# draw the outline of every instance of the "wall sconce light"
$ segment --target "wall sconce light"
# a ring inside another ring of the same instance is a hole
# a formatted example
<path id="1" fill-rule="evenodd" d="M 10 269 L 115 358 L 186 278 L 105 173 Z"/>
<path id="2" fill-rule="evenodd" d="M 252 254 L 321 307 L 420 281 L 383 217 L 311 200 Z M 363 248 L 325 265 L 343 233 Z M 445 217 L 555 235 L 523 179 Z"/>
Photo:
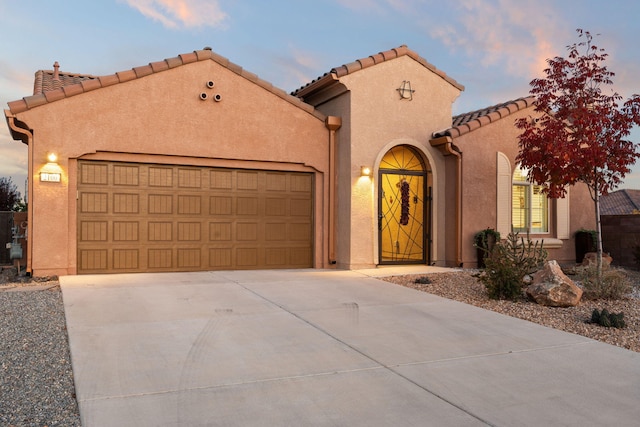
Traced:
<path id="1" fill-rule="evenodd" d="M 361 176 L 364 177 L 371 177 L 372 173 L 372 171 L 370 167 L 366 166 L 361 166 Z"/>
<path id="2" fill-rule="evenodd" d="M 44 166 L 40 172 L 40 182 L 54 182 L 58 183 L 62 181 L 61 180 L 62 171 L 59 165 L 57 164 L 58 158 L 57 154 L 51 152 L 47 154 L 47 159 L 48 163 Z"/>
<path id="3" fill-rule="evenodd" d="M 403 81 L 401 86 L 396 90 L 400 93 L 400 98 L 403 99 L 412 100 L 412 96 L 415 91 L 411 89 L 411 86 L 410 81 Z"/>

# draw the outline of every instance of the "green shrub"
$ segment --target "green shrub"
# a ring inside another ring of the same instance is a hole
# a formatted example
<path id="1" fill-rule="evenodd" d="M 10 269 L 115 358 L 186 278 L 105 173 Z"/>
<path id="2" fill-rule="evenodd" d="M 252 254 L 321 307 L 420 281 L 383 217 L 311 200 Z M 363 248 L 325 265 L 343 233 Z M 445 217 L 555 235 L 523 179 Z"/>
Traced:
<path id="1" fill-rule="evenodd" d="M 620 299 L 627 295 L 631 292 L 632 288 L 631 282 L 623 271 L 615 268 L 609 268 L 602 271 L 602 278 L 598 280 L 597 268 L 593 266 L 582 268 L 579 274 L 579 278 L 583 289 L 583 298 L 590 300 L 595 300 L 599 299 L 612 300 Z"/>
<path id="2" fill-rule="evenodd" d="M 596 309 L 593 310 L 591 318 L 591 323 L 593 323 L 606 327 L 624 328 L 626 325 L 624 319 L 624 315 L 622 312 L 618 313 L 611 313 L 604 307 L 601 312 Z"/>
<path id="3" fill-rule="evenodd" d="M 527 237 L 526 241 L 516 233 L 510 233 L 505 240 L 497 243 L 493 250 L 485 259 L 486 268 L 483 274 L 479 276 L 480 281 L 484 283 L 490 299 L 518 299 L 522 294 L 522 282 L 525 275 L 531 274 L 541 268 L 547 256 L 547 252 L 543 249 L 542 244 L 534 243 Z"/>
<path id="4" fill-rule="evenodd" d="M 414 281 L 415 284 L 430 284 L 431 282 L 431 280 L 426 276 L 423 276 L 416 278 Z"/>

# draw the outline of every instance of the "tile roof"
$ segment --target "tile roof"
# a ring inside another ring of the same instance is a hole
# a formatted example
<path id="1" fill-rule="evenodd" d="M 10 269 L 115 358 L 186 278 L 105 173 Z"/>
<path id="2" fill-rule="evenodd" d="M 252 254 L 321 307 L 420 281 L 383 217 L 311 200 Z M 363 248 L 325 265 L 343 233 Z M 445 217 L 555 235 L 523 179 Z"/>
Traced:
<path id="1" fill-rule="evenodd" d="M 426 68 L 438 75 L 446 81 L 460 90 L 464 90 L 464 86 L 453 79 L 420 56 L 405 45 L 395 48 L 373 55 L 355 61 L 332 69 L 328 72 L 296 90 L 290 94 L 301 97 L 319 87 L 323 87 L 327 80 L 336 80 L 345 75 L 350 74 L 386 61 L 407 55 L 418 62 Z"/>
<path id="2" fill-rule="evenodd" d="M 601 215 L 623 215 L 640 214 L 640 190 L 621 189 L 610 193 L 601 197 L 600 200 L 600 211 Z"/>
<path id="3" fill-rule="evenodd" d="M 8 103 L 10 114 L 17 114 L 42 105 L 97 89 L 133 80 L 181 66 L 200 61 L 212 60 L 233 72 L 247 79 L 287 101 L 323 120 L 325 116 L 310 105 L 265 81 L 254 74 L 231 62 L 226 58 L 214 53 L 209 47 L 204 49 L 181 55 L 128 70 L 105 76 L 94 76 L 59 72 L 54 64 L 54 71 L 40 71 L 36 72 L 33 95 Z"/>
<path id="4" fill-rule="evenodd" d="M 35 73 L 34 90 L 32 95 L 37 95 L 51 90 L 58 89 L 62 87 L 80 83 L 85 80 L 97 79 L 97 77 L 90 75 L 88 75 L 60 72 L 58 62 L 55 62 L 53 66 L 54 70 L 40 70 Z"/>
<path id="5" fill-rule="evenodd" d="M 440 137 L 447 136 L 455 138 L 470 132 L 484 125 L 494 122 L 525 108 L 532 106 L 534 101 L 534 97 L 530 96 L 509 101 L 489 107 L 474 111 L 454 116 L 452 120 L 452 127 L 443 131 L 435 133 L 433 137 Z"/>

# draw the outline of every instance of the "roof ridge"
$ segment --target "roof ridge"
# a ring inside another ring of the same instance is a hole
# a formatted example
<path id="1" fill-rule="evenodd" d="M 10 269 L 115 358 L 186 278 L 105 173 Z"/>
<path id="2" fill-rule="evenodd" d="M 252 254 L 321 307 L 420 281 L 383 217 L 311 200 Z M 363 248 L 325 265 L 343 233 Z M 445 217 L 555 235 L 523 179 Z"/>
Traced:
<path id="1" fill-rule="evenodd" d="M 499 120 L 525 108 L 532 106 L 536 98 L 532 96 L 527 96 L 497 104 L 488 107 L 457 115 L 452 118 L 452 127 L 440 132 L 434 133 L 434 137 L 448 136 L 454 138 L 461 136 L 485 125 Z"/>
<path id="2" fill-rule="evenodd" d="M 620 191 L 622 191 L 624 195 L 628 200 L 634 208 L 636 210 L 640 210 L 640 207 L 635 202 L 627 190 L 628 189 L 623 189 Z"/>
<path id="3" fill-rule="evenodd" d="M 408 48 L 405 44 L 367 57 L 361 58 L 349 63 L 334 68 L 333 69 L 290 93 L 295 96 L 303 91 L 307 92 L 316 84 L 324 78 L 331 74 L 338 78 L 378 64 L 383 62 L 404 56 L 408 56 L 415 60 L 428 69 L 436 74 L 455 87 L 462 91 L 464 90 L 464 86 L 430 63 L 414 51 Z"/>
<path id="4" fill-rule="evenodd" d="M 48 90 L 41 83 L 38 88 L 38 74 L 43 75 L 46 71 L 41 70 L 36 72 L 36 81 L 34 85 L 34 94 L 15 101 L 8 102 L 10 114 L 17 114 L 39 106 L 94 90 L 133 80 L 198 61 L 212 60 L 240 76 L 249 80 L 274 94 L 323 120 L 325 116 L 310 105 L 267 82 L 224 57 L 215 53 L 209 48 L 182 54 L 177 56 L 127 70 L 104 76 L 74 75 L 74 77 L 82 76 L 81 81 L 68 84 L 62 84 Z M 69 73 L 59 72 L 59 76 L 67 76 Z"/>

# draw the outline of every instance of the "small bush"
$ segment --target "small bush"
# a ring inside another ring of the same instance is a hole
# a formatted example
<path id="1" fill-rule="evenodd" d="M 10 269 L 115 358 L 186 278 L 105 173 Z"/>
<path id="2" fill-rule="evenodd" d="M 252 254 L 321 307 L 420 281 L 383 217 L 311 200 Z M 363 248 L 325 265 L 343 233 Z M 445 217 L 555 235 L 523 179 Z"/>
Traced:
<path id="1" fill-rule="evenodd" d="M 518 233 L 510 233 L 505 240 L 497 243 L 492 252 L 485 259 L 486 270 L 479 278 L 485 285 L 489 298 L 494 299 L 506 299 L 515 300 L 521 297 L 523 279 L 525 275 L 533 273 L 541 267 L 547 256 L 547 252 L 543 249 L 542 245 L 534 244 L 529 238 L 525 239 L 518 236 Z"/>
<path id="2" fill-rule="evenodd" d="M 427 276 L 423 276 L 415 279 L 414 282 L 416 284 L 430 284 L 431 282 L 431 281 Z"/>
<path id="3" fill-rule="evenodd" d="M 615 268 L 609 268 L 602 271 L 602 277 L 598 281 L 597 268 L 594 266 L 583 268 L 579 275 L 583 290 L 583 298 L 590 300 L 595 300 L 599 299 L 612 300 L 620 299 L 627 295 L 631 292 L 632 288 L 631 282 L 623 271 Z"/>
<path id="4" fill-rule="evenodd" d="M 593 310 L 591 318 L 591 322 L 605 327 L 624 328 L 626 325 L 624 319 L 624 315 L 622 312 L 618 313 L 611 313 L 604 307 L 601 312 L 596 309 Z"/>

